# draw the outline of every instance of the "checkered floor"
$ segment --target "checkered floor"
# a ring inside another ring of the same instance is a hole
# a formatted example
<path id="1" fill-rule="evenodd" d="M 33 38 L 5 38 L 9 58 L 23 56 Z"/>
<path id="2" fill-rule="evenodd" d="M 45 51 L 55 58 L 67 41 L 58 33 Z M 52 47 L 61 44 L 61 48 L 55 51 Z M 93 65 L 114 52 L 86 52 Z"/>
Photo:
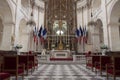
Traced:
<path id="1" fill-rule="evenodd" d="M 95 72 L 93 72 L 89 69 L 86 69 L 85 65 L 83 64 L 40 64 L 38 70 L 36 70 L 36 71 L 31 74 L 33 75 L 29 74 L 28 76 L 25 76 L 24 80 L 106 80 L 106 78 L 104 75 L 103 77 L 99 76 L 99 72 L 96 76 Z M 119 80 L 120 80 L 120 76 L 119 78 L 116 79 Z M 113 80 L 111 77 L 109 80 Z M 19 80 L 21 80 L 20 77 Z M 13 80 L 15 79 L 10 79 Z"/>

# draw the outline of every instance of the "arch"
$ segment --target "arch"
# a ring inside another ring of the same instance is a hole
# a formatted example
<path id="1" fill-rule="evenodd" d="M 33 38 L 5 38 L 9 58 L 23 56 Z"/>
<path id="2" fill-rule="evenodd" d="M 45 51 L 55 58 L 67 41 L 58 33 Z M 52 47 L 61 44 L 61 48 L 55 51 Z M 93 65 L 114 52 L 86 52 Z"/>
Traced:
<path id="1" fill-rule="evenodd" d="M 11 14 L 12 20 L 10 21 L 14 22 L 15 20 L 15 15 L 14 17 L 15 13 L 13 8 L 14 6 L 13 4 L 12 6 L 12 1 L 10 0 L 6 0 L 8 4 L 11 11 Z"/>
<path id="2" fill-rule="evenodd" d="M 111 9 L 112 9 L 110 15 L 110 22 L 118 22 L 120 15 L 120 0 L 118 0 Z"/>
<path id="3" fill-rule="evenodd" d="M 13 14 L 10 4 L 11 6 L 10 2 L 9 4 L 7 0 L 1 0 L 0 3 L 0 8 L 1 6 L 0 11 L 0 15 L 5 17 L 2 18 L 2 19 L 4 23 L 8 23 L 13 22 L 13 16 L 12 12 Z"/>
<path id="4" fill-rule="evenodd" d="M 0 48 L 2 50 L 11 50 L 11 37 L 13 26 L 13 21 L 14 23 L 13 18 L 13 12 L 12 3 L 11 5 L 10 0 L 1 0 L 0 3 L 0 15 L 2 28 L 3 33 L 2 31 L 1 43 Z M 4 45 L 5 44 L 7 45 Z"/>
<path id="5" fill-rule="evenodd" d="M 18 44 L 22 45 L 24 47 L 20 50 L 25 52 L 28 51 L 28 43 L 29 41 L 28 42 L 29 38 L 28 28 L 26 24 L 27 22 L 24 18 L 20 20 L 19 27 L 19 39 Z"/>
<path id="6" fill-rule="evenodd" d="M 120 45 L 120 41 L 119 30 L 119 26 L 120 12 L 120 0 L 117 0 L 113 2 L 111 8 L 110 9 L 111 11 L 109 17 L 109 21 L 110 25 L 109 23 L 110 31 L 109 30 L 110 33 L 110 44 L 111 50 L 116 51 L 120 50 L 120 46 L 118 45 Z"/>
<path id="7" fill-rule="evenodd" d="M 108 14 L 109 12 L 108 17 L 109 18 L 108 21 L 110 24 L 110 16 L 111 16 L 114 5 L 116 4 L 118 0 L 113 0 L 111 3 L 111 5 L 109 9 L 108 10 Z"/>

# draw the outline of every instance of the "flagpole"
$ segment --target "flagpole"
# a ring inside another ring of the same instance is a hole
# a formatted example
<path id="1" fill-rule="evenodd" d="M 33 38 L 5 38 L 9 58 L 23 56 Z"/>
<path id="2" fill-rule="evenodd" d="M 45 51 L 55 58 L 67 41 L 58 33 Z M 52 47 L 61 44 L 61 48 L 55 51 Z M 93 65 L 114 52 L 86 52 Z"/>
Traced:
<path id="1" fill-rule="evenodd" d="M 82 38 L 83 44 L 83 54 L 85 51 L 85 40 L 84 42 L 85 34 L 85 28 L 83 26 L 83 40 Z"/>

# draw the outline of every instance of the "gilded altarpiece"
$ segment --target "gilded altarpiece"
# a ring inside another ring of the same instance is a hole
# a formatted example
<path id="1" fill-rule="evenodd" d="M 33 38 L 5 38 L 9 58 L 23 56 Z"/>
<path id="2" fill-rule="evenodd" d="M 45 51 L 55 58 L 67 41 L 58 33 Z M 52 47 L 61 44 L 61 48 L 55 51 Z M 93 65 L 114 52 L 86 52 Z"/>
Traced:
<path id="1" fill-rule="evenodd" d="M 76 46 L 74 43 L 75 43 L 74 40 L 75 37 L 73 29 L 76 27 L 76 4 L 74 0 L 49 0 L 45 2 L 45 25 L 47 28 L 48 33 L 46 34 L 48 34 L 47 41 L 48 39 L 47 44 L 47 49 L 52 50 L 50 49 L 60 50 L 64 50 L 68 49 L 70 50 L 74 50 Z"/>

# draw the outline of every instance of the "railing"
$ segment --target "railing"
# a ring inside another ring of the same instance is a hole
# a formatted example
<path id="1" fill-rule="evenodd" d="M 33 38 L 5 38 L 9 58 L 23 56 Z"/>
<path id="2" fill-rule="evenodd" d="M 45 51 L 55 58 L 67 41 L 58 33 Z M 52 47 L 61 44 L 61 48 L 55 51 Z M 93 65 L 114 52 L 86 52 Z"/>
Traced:
<path id="1" fill-rule="evenodd" d="M 73 61 L 76 62 L 85 62 L 85 55 L 73 55 Z"/>
<path id="2" fill-rule="evenodd" d="M 73 62 L 79 62 L 82 63 L 80 62 L 84 63 L 86 62 L 85 59 L 85 55 L 73 55 Z M 38 62 L 50 62 L 50 55 L 38 55 Z"/>
<path id="3" fill-rule="evenodd" d="M 50 60 L 50 56 L 48 55 L 38 55 L 38 62 L 45 61 L 49 62 L 48 61 Z"/>

